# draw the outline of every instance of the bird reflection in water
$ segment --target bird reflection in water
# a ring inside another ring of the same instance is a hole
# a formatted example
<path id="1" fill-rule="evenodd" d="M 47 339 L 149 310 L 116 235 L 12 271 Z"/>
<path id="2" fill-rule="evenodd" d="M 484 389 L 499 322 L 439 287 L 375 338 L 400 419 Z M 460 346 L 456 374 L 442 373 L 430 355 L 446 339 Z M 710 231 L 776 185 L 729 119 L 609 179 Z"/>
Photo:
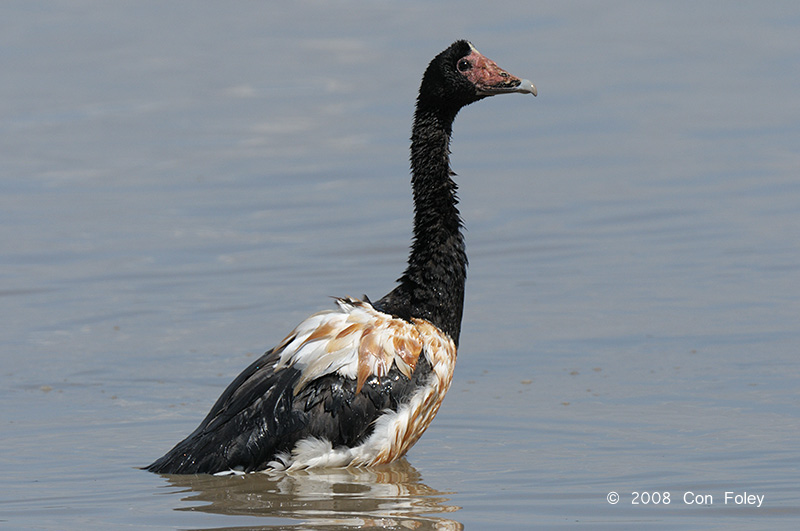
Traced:
<path id="1" fill-rule="evenodd" d="M 457 511 L 460 507 L 449 505 L 448 493 L 436 490 L 422 483 L 420 473 L 405 460 L 401 459 L 391 464 L 368 468 L 345 468 L 275 473 L 257 473 L 234 476 L 188 475 L 164 475 L 171 485 L 185 490 L 190 493 L 183 501 L 204 503 L 187 507 L 180 507 L 175 510 L 204 512 L 226 515 L 282 518 L 300 520 L 296 525 L 281 525 L 280 529 L 346 529 L 353 528 L 462 530 L 463 524 L 440 515 Z M 272 527 L 268 522 L 264 522 L 264 528 Z"/>

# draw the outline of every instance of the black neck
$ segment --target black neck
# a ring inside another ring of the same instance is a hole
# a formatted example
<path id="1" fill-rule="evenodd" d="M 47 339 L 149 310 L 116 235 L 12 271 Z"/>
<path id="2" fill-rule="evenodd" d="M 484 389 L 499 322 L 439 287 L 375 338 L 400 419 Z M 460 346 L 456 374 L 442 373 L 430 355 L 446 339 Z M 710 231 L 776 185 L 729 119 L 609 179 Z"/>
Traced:
<path id="1" fill-rule="evenodd" d="M 412 134 L 411 155 L 412 183 L 415 207 L 414 236 L 407 267 L 396 288 L 375 304 L 378 309 L 406 319 L 414 317 L 428 320 L 446 333 L 458 344 L 463 307 L 467 260 L 461 230 L 462 224 L 457 205 L 456 185 L 451 178 L 453 174 L 449 165 L 449 142 L 455 113 L 441 110 L 428 110 L 418 101 Z"/>

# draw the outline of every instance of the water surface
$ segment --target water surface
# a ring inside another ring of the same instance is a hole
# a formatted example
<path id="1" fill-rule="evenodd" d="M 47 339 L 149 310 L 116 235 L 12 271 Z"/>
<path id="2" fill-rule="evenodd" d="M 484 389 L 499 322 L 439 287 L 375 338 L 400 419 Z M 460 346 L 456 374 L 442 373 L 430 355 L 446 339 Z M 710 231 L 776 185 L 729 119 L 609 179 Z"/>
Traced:
<path id="1" fill-rule="evenodd" d="M 793 1 L 764 4 L 581 2 L 550 6 L 511 2 L 295 3 L 280 7 L 259 3 L 5 2 L 0 9 L 0 151 L 0 294 L 1 344 L 0 521 L 9 528 L 65 529 L 154 528 L 377 528 L 512 529 L 587 524 L 593 527 L 788 528 L 800 515 L 798 498 L 800 235 L 800 94 L 800 9 Z M 193 429 L 231 378 L 311 312 L 331 307 L 330 295 L 383 296 L 402 271 L 410 234 L 407 139 L 419 77 L 431 56 L 463 36 L 503 67 L 538 84 L 539 98 L 510 96 L 482 101 L 459 115 L 452 146 L 471 261 L 457 377 L 436 421 L 404 461 L 381 469 L 235 478 L 163 477 L 139 471 Z M 763 496 L 761 507 L 725 501 L 725 492 Z M 663 503 L 633 504 L 634 492 L 660 493 Z"/>

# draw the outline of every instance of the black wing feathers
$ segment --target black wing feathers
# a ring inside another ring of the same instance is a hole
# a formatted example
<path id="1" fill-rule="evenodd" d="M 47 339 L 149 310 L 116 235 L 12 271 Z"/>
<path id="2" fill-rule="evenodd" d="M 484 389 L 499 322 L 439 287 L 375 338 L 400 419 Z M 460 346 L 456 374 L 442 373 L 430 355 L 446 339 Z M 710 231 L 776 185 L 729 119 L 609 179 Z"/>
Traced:
<path id="1" fill-rule="evenodd" d="M 225 390 L 197 429 L 165 455 L 146 468 L 156 473 L 214 473 L 232 469 L 247 472 L 262 470 L 282 452 L 289 452 L 299 440 L 310 437 L 329 440 L 333 446 L 356 446 L 372 434 L 374 421 L 386 410 L 395 410 L 420 386 L 425 384 L 431 375 L 431 367 L 425 355 L 420 357 L 411 379 L 403 375 L 395 366 L 382 378 L 370 377 L 360 391 L 356 393 L 357 381 L 335 373 L 326 375 L 306 384 L 295 397 L 294 387 L 301 375 L 300 371 L 291 367 L 273 370 L 279 354 L 269 351 L 244 370 Z"/>

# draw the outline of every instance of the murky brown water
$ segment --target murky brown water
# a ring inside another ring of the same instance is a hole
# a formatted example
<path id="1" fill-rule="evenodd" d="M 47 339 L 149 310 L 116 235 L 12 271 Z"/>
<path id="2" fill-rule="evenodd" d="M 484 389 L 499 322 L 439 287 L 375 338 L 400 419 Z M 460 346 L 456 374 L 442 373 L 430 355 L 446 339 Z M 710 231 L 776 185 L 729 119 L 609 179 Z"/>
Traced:
<path id="1" fill-rule="evenodd" d="M 2 369 L 0 373 L 0 524 L 5 528 L 349 529 L 501 529 L 588 524 L 593 527 L 788 528 L 800 515 L 797 465 L 800 285 L 798 30 L 800 9 L 790 2 L 758 5 L 582 3 L 562 5 L 456 3 L 341 6 L 295 3 L 280 9 L 261 3 L 86 3 L 4 3 L 0 9 L 0 117 L 0 247 Z M 501 65 L 536 82 L 540 96 L 495 98 L 464 110 L 455 124 L 453 166 L 458 171 L 470 264 L 462 342 L 454 385 L 435 423 L 403 462 L 373 470 L 225 478 L 156 476 L 139 470 L 193 429 L 231 378 L 307 315 L 330 306 L 329 295 L 385 294 L 403 269 L 411 226 L 406 144 L 419 76 L 430 57 L 461 36 Z"/>

